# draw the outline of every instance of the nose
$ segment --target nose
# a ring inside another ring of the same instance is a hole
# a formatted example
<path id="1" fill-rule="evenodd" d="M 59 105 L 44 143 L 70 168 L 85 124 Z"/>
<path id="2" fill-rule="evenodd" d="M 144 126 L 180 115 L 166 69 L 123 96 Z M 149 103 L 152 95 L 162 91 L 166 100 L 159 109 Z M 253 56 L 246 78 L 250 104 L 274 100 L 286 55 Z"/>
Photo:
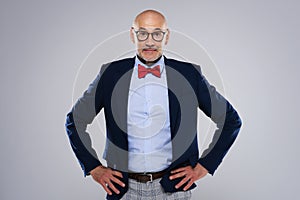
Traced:
<path id="1" fill-rule="evenodd" d="M 150 33 L 146 41 L 145 42 L 146 45 L 149 46 L 154 46 L 155 42 L 154 44 L 155 41 L 153 39 L 151 34 Z"/>

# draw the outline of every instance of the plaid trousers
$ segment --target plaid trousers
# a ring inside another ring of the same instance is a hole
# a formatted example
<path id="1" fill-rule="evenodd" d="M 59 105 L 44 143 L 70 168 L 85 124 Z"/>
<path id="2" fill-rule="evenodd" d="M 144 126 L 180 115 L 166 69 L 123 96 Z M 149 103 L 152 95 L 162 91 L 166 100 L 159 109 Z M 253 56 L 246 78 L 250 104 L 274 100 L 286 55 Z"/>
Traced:
<path id="1" fill-rule="evenodd" d="M 136 180 L 130 179 L 129 180 L 129 188 L 125 195 L 123 196 L 121 200 L 190 200 L 191 198 L 191 191 L 183 191 L 172 193 L 165 193 L 163 189 L 159 182 L 160 180 L 161 179 L 157 179 L 152 182 L 144 183 L 137 182 Z"/>

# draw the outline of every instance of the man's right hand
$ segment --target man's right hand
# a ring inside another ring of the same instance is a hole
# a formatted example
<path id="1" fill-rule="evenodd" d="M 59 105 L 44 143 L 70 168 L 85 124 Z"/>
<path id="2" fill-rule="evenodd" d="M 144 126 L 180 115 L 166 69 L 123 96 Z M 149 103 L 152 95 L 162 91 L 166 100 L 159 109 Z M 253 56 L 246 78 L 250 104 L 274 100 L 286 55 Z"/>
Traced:
<path id="1" fill-rule="evenodd" d="M 116 177 L 118 177 L 123 178 L 122 173 L 103 166 L 99 166 L 90 171 L 90 173 L 94 180 L 100 184 L 101 184 L 105 191 L 110 195 L 112 195 L 112 189 L 115 193 L 119 194 L 121 192 L 113 185 L 112 181 L 113 182 L 123 187 L 125 187 L 125 184 Z"/>

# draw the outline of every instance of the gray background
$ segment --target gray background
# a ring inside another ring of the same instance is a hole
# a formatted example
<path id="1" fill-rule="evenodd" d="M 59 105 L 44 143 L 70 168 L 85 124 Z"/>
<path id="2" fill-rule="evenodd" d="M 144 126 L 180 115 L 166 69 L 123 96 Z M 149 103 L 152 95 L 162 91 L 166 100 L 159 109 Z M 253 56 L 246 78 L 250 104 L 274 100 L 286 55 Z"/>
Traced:
<path id="1" fill-rule="evenodd" d="M 203 46 L 215 62 L 223 80 L 227 98 L 234 104 L 242 117 L 244 124 L 238 139 L 214 177 L 209 176 L 198 182 L 198 187 L 193 193 L 193 199 L 226 199 L 230 200 L 261 199 L 275 200 L 284 199 L 297 199 L 299 186 L 299 142 L 300 138 L 298 129 L 299 109 L 299 66 L 300 36 L 299 20 L 300 4 L 297 0 L 227 1 L 185 1 L 173 0 L 141 2 L 136 0 L 118 1 L 29 1 L 0 0 L 0 76 L 1 100 L 0 109 L 1 115 L 0 126 L 1 130 L 0 151 L 0 200 L 36 199 L 104 199 L 104 190 L 89 177 L 84 179 L 76 159 L 71 151 L 65 131 L 64 125 L 66 113 L 71 109 L 73 85 L 79 67 L 90 51 L 98 44 L 112 35 L 128 29 L 137 13 L 147 8 L 153 8 L 162 11 L 167 17 L 170 27 L 189 35 Z"/>

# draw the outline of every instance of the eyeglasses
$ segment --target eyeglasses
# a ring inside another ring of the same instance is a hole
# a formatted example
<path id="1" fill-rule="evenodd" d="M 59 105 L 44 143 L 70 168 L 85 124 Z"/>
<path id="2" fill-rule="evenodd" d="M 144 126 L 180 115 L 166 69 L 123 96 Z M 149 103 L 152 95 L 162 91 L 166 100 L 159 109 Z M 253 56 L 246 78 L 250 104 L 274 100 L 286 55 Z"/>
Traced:
<path id="1" fill-rule="evenodd" d="M 150 33 L 151 35 L 153 40 L 157 42 L 161 42 L 163 39 L 166 32 L 160 31 L 155 31 L 151 33 L 148 32 L 143 30 L 135 31 L 134 29 L 134 31 L 136 34 L 138 40 L 140 41 L 144 41 L 148 39 Z"/>

